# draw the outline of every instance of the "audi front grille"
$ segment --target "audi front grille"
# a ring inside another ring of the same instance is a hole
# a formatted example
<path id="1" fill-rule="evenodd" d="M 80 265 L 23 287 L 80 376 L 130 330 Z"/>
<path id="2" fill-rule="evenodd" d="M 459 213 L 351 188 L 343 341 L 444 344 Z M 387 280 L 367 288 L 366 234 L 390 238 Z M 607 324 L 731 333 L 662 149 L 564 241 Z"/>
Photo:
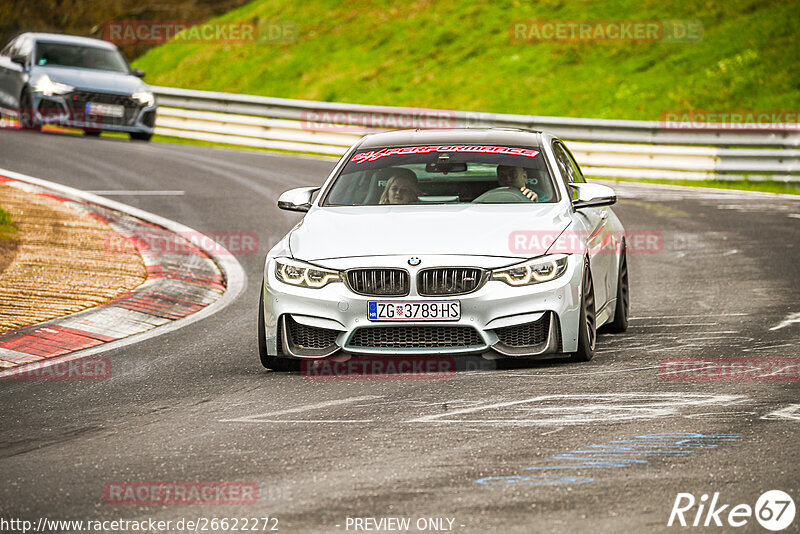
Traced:
<path id="1" fill-rule="evenodd" d="M 102 125 L 128 126 L 134 123 L 140 111 L 144 106 L 129 95 L 125 95 L 87 91 L 83 90 L 76 90 L 66 96 L 66 100 L 71 109 L 71 112 L 78 117 L 85 117 L 87 122 L 95 121 Z M 124 117 L 92 116 L 92 120 L 86 113 L 86 108 L 88 103 L 106 104 L 123 106 L 124 110 Z"/>

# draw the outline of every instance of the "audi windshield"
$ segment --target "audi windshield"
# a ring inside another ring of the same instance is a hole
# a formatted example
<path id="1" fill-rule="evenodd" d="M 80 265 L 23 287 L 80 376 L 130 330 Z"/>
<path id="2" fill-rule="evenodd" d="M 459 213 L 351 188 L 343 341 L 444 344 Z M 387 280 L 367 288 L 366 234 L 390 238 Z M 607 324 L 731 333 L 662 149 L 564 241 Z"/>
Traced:
<path id="1" fill-rule="evenodd" d="M 117 50 L 89 46 L 39 41 L 36 45 L 36 51 L 35 64 L 39 66 L 58 66 L 101 70 L 129 74 L 128 64 Z"/>

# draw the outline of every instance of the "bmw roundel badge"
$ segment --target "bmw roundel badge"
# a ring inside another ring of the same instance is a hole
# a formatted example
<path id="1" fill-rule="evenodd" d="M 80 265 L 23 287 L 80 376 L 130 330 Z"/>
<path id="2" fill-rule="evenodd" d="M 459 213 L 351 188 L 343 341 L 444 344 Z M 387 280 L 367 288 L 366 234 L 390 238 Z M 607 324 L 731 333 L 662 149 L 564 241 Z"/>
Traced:
<path id="1" fill-rule="evenodd" d="M 411 266 L 417 266 L 421 263 L 421 259 L 417 257 L 411 257 L 410 259 L 409 257 L 408 264 Z"/>

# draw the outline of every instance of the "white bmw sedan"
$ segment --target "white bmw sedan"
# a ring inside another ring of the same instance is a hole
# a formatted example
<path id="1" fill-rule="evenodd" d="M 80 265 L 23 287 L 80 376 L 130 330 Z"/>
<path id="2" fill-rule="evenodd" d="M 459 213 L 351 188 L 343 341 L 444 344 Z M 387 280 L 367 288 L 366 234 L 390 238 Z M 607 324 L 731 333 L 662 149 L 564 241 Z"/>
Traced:
<path id="1" fill-rule="evenodd" d="M 547 133 L 505 129 L 456 129 L 388 132 L 363 137 L 342 157 L 323 186 L 295 189 L 280 195 L 278 207 L 308 213 L 266 256 L 260 301 L 258 335 L 262 365 L 275 370 L 295 370 L 303 359 L 321 359 L 350 354 L 378 356 L 479 354 L 489 358 L 547 358 L 568 356 L 575 361 L 589 361 L 594 355 L 597 329 L 602 326 L 612 331 L 626 330 L 629 300 L 625 237 L 621 223 L 609 206 L 617 201 L 612 188 L 587 182 L 565 143 Z"/>

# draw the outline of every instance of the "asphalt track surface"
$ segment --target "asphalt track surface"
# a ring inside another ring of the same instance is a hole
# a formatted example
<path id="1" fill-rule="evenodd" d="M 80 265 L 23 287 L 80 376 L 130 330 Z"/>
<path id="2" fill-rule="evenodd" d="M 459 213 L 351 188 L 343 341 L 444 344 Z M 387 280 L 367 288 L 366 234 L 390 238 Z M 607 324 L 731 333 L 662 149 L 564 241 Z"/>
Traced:
<path id="1" fill-rule="evenodd" d="M 452 532 L 606 532 L 679 531 L 666 526 L 677 492 L 719 494 L 720 503 L 753 505 L 765 490 L 780 489 L 800 498 L 799 393 L 798 381 L 674 381 L 658 372 L 665 358 L 798 358 L 800 299 L 798 286 L 800 201 L 726 193 L 662 189 L 638 185 L 619 185 L 616 211 L 628 229 L 661 232 L 663 251 L 629 255 L 632 294 L 631 327 L 625 335 L 600 335 L 596 359 L 584 364 L 549 362 L 512 368 L 465 371 L 443 380 L 304 380 L 300 375 L 269 372 L 261 368 L 256 349 L 256 309 L 264 254 L 301 216 L 276 209 L 278 193 L 295 186 L 320 184 L 334 165 L 332 161 L 198 147 L 52 134 L 0 132 L 0 167 L 92 191 L 135 191 L 110 197 L 206 232 L 257 232 L 261 244 L 258 254 L 238 256 L 248 277 L 246 289 L 234 303 L 213 316 L 173 332 L 107 353 L 113 364 L 111 378 L 100 381 L 17 381 L 0 383 L 0 518 L 93 520 L 123 518 L 278 517 L 281 532 L 354 532 L 346 518 L 411 517 L 413 533 L 417 518 L 452 518 Z M 236 506 L 118 506 L 104 502 L 104 485 L 122 481 L 247 481 L 259 485 L 258 504 Z M 675 454 L 675 438 L 660 437 L 659 446 L 640 452 L 641 462 L 602 460 L 602 466 L 557 470 L 577 461 L 552 457 L 596 455 L 601 445 L 665 433 L 694 433 L 728 438 L 699 438 L 706 446 Z M 738 532 L 764 532 L 753 517 Z M 159 190 L 184 191 L 182 195 L 140 194 Z M 798 531 L 799 517 L 787 531 Z M 685 515 L 692 522 L 696 507 Z"/>

